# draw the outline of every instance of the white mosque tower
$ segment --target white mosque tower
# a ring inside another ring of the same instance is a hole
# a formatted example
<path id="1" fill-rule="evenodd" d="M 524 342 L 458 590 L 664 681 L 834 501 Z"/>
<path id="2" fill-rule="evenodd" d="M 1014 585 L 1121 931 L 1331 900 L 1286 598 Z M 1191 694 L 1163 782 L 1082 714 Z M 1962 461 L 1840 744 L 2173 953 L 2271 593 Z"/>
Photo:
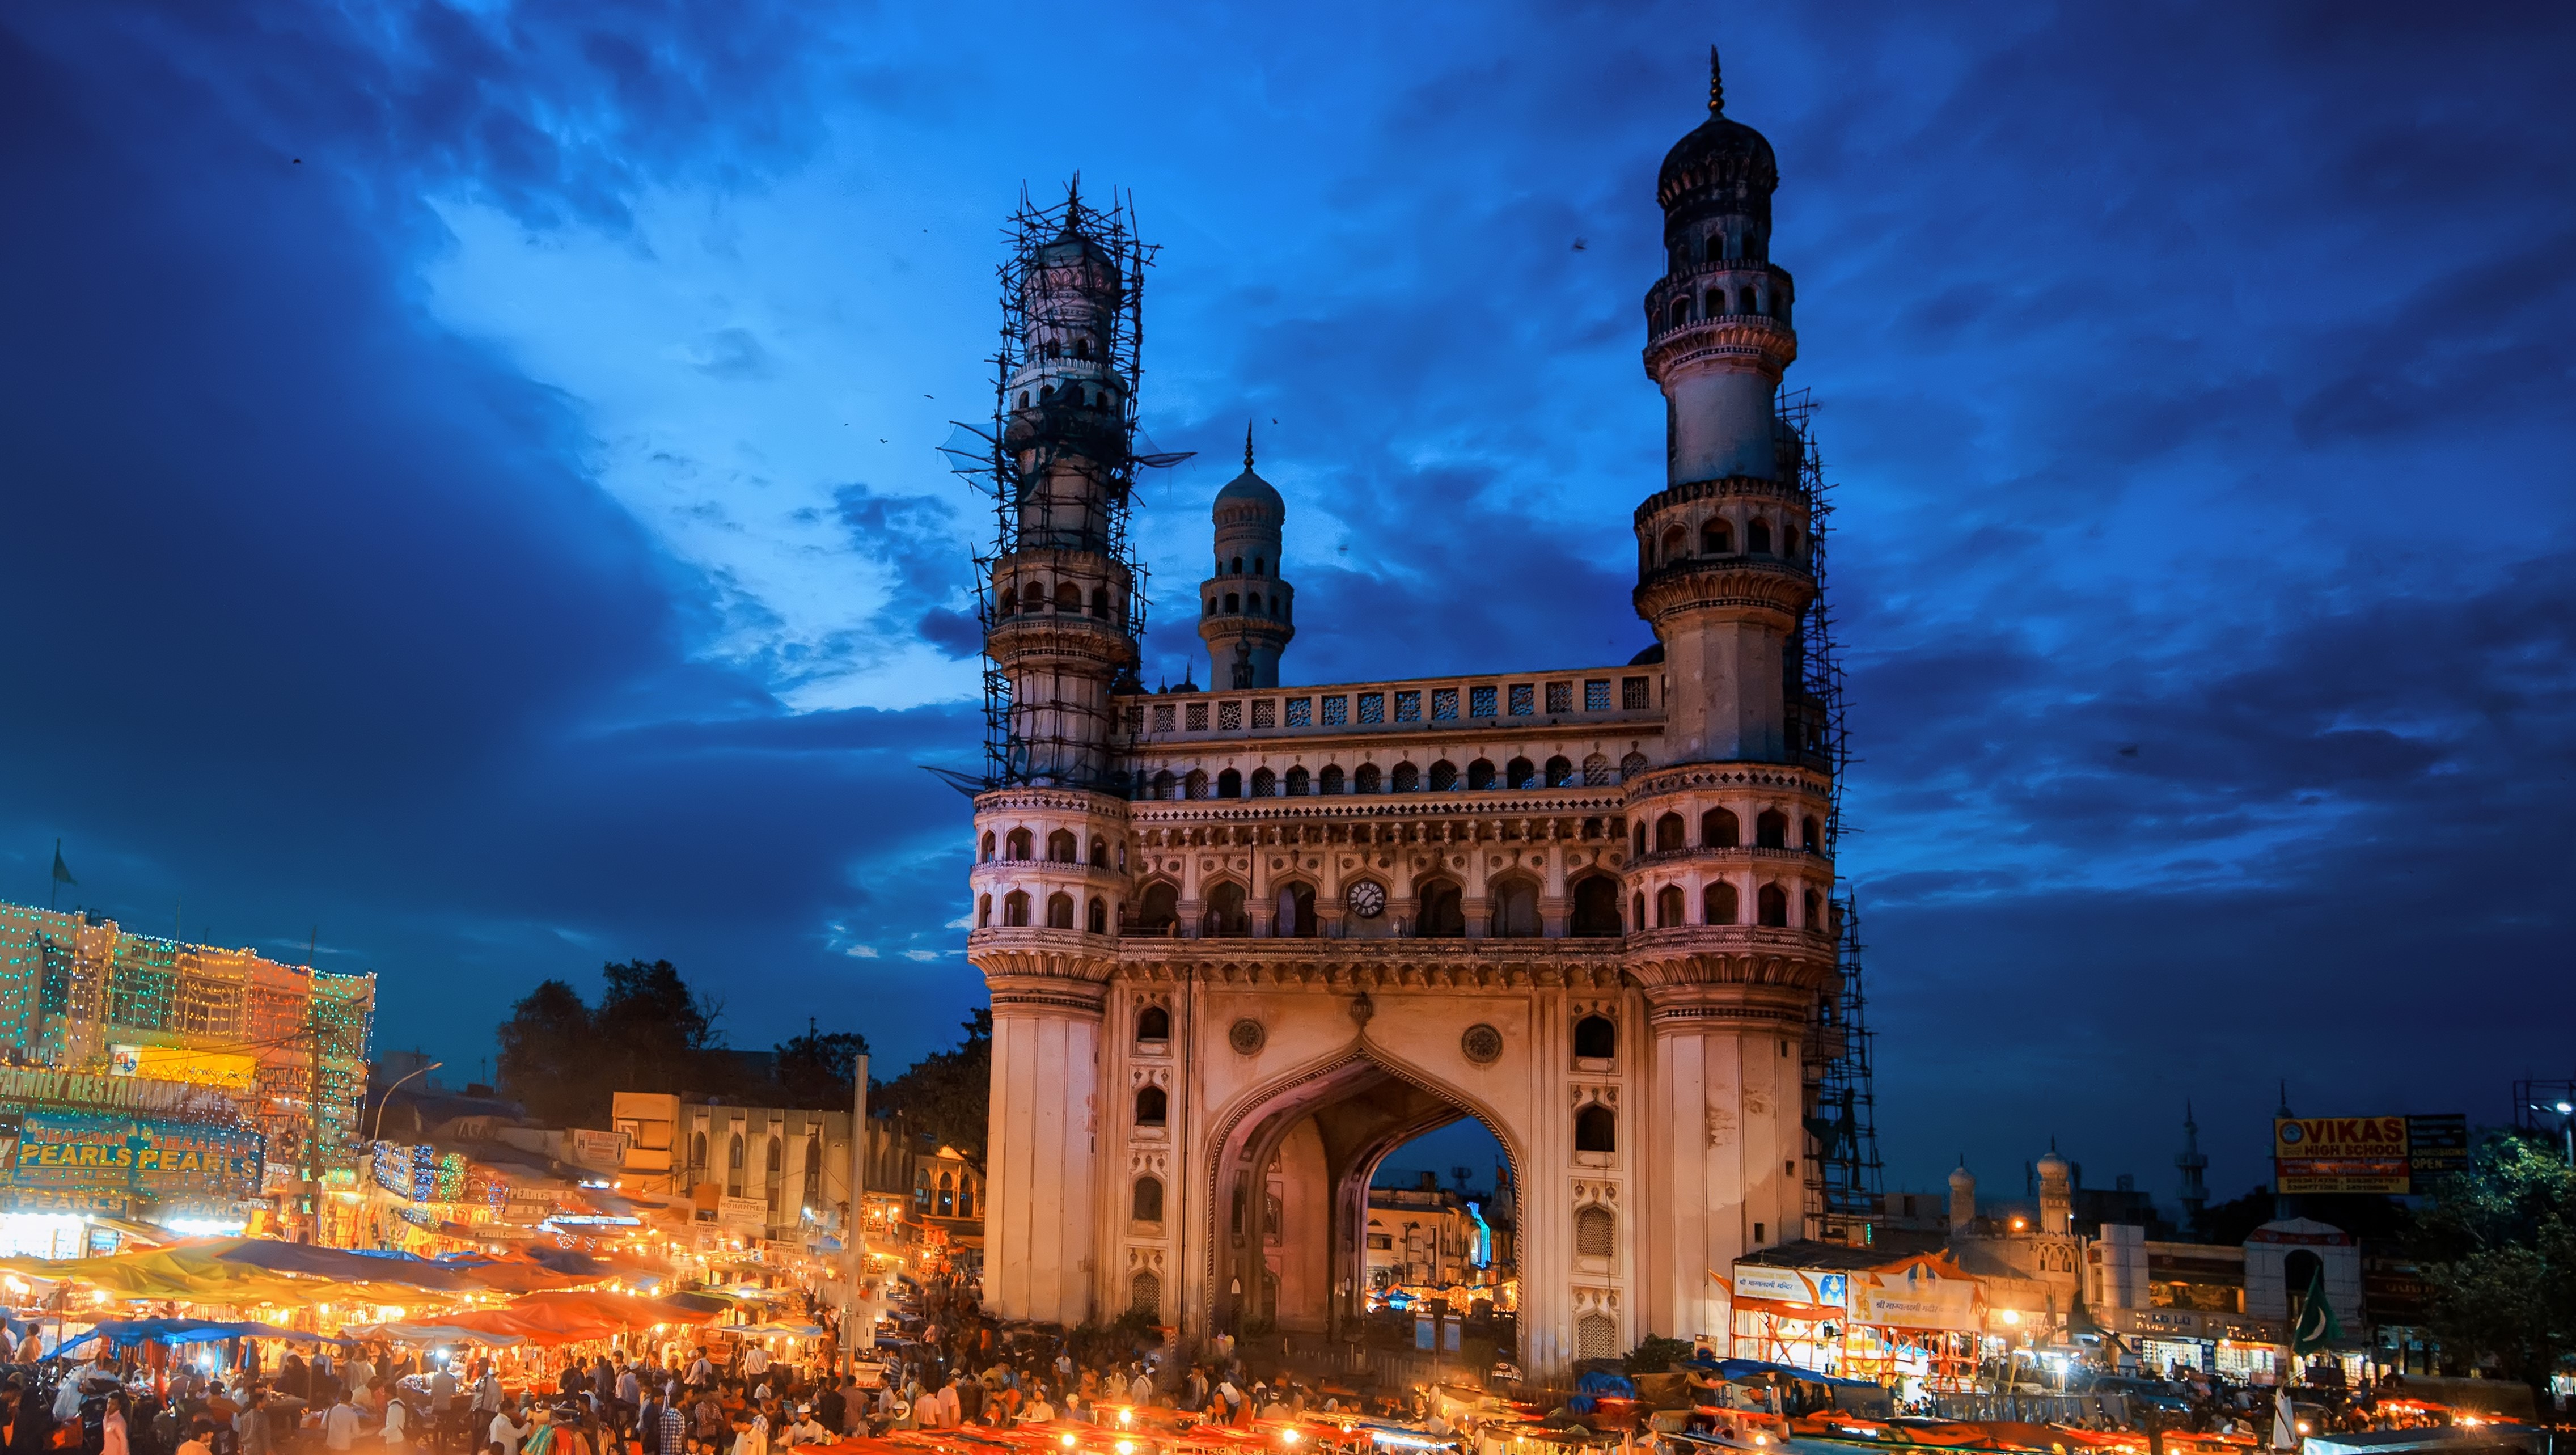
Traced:
<path id="1" fill-rule="evenodd" d="M 1219 490 L 1212 505 L 1214 568 L 1201 588 L 1202 614 L 1199 631 L 1210 652 L 1212 691 L 1279 687 L 1279 658 L 1293 635 L 1293 587 L 1281 576 L 1281 546 L 1285 507 L 1279 492 L 1255 472 L 1252 430 L 1247 424 L 1243 473 Z"/>

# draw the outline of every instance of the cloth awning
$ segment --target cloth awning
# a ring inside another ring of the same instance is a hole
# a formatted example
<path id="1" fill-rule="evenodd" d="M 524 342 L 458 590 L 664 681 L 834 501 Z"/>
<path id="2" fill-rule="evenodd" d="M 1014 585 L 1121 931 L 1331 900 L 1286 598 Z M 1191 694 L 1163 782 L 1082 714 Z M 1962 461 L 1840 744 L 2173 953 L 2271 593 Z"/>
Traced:
<path id="1" fill-rule="evenodd" d="M 505 1307 L 451 1315 L 439 1321 L 444 1325 L 467 1330 L 523 1337 L 541 1344 L 577 1342 L 660 1325 L 678 1324 L 696 1326 L 711 1323 L 714 1315 L 669 1301 L 595 1291 L 562 1290 L 528 1295 Z"/>
<path id="2" fill-rule="evenodd" d="M 177 1345 L 227 1341 L 238 1338 L 265 1338 L 298 1342 L 346 1345 L 354 1341 L 253 1322 L 229 1322 L 185 1319 L 106 1320 L 64 1343 L 65 1352 L 104 1339 L 111 1349 L 121 1350 L 142 1343 Z"/>
<path id="3" fill-rule="evenodd" d="M 494 1333 L 450 1324 L 396 1322 L 373 1325 L 349 1326 L 346 1331 L 367 1339 L 379 1339 L 422 1347 L 452 1344 L 471 1344 L 495 1347 L 513 1347 L 527 1342 L 526 1336 Z"/>

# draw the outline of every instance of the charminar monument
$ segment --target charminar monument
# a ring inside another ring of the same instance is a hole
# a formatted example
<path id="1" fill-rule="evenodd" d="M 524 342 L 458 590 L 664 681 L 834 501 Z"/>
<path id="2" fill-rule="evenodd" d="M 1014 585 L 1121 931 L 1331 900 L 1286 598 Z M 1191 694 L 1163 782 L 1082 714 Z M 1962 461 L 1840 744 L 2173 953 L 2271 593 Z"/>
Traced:
<path id="1" fill-rule="evenodd" d="M 989 683 L 988 767 L 974 800 L 971 958 L 989 984 L 995 1027 L 984 1299 L 995 1315 L 1072 1324 L 1141 1308 L 1189 1340 L 1258 1324 L 1334 1336 L 1363 1312 L 1367 1185 L 1386 1154 L 1429 1129 L 1472 1116 L 1502 1144 L 1519 1201 L 1520 1362 L 1536 1377 L 1664 1335 L 1726 1334 L 1732 1260 L 1806 1233 L 1817 1034 L 1837 985 L 1832 704 L 1815 667 L 1817 486 L 1803 435 L 1779 404 L 1795 349 L 1792 276 L 1770 259 L 1776 158 L 1762 134 L 1724 115 L 1713 62 L 1707 119 L 1673 145 L 1657 177 L 1667 267 L 1643 295 L 1645 373 L 1666 399 L 1666 479 L 1638 485 L 1634 605 L 1658 644 L 1624 664 L 1496 670 L 1452 677 L 1287 686 L 1298 612 L 1279 493 L 1247 464 L 1215 497 L 1197 627 L 1209 650 L 1209 688 L 1150 693 L 1136 679 L 1144 612 L 1124 528 L 1136 474 L 1173 458 L 1138 453 L 1134 424 L 1143 247 L 1122 204 L 1023 208 L 1004 280 L 995 419 L 959 453 L 994 499 L 998 530 L 982 567 Z"/>

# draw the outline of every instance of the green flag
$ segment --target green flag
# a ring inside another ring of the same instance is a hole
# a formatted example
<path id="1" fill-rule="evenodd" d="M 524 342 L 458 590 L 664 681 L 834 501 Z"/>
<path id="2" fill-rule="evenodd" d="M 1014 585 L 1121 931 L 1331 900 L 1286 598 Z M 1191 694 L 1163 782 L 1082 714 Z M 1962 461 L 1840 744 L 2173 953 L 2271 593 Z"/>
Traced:
<path id="1" fill-rule="evenodd" d="M 73 885 L 78 884 L 69 871 L 62 856 L 60 839 L 58 839 L 51 872 L 52 879 L 55 883 Z"/>
<path id="2" fill-rule="evenodd" d="M 2343 1337 L 2343 1331 L 2326 1297 L 2322 1261 L 2317 1265 L 2299 1311 L 2292 1335 L 2292 1348 L 2295 1356 L 2302 1357 L 2325 1347 L 2331 1342 Z"/>

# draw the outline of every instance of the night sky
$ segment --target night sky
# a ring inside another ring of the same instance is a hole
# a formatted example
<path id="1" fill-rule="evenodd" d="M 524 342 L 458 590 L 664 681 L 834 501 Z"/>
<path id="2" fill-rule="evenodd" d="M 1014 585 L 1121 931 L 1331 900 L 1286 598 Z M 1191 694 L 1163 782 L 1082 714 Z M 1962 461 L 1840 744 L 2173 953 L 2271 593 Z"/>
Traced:
<path id="1" fill-rule="evenodd" d="M 990 523 L 933 448 L 989 403 L 999 221 L 1021 192 L 1128 189 L 1162 255 L 1147 291 L 1145 430 L 1201 457 L 1154 482 L 1138 522 L 1158 601 L 1147 682 L 1186 671 L 1207 504 L 1256 418 L 1263 471 L 1288 497 L 1296 682 L 1623 661 L 1651 639 L 1630 608 L 1632 505 L 1661 484 L 1662 403 L 1640 369 L 1642 293 L 1660 270 L 1657 161 L 1703 114 L 1706 44 L 1724 44 L 1729 114 L 1766 132 L 1783 167 L 1773 256 L 1797 275 L 1801 363 L 1838 507 L 1830 550 L 1857 749 L 1841 868 L 1861 894 L 1891 1186 L 1933 1187 L 1960 1152 L 2005 1192 L 2053 1137 L 2097 1185 L 2126 1170 L 2168 1195 L 2185 1097 L 2195 1099 L 2221 1197 L 2258 1181 L 2279 1078 L 2302 1114 L 2505 1113 L 2511 1076 L 2576 1074 L 2568 1047 L 2576 636 L 2576 12 L 2562 6 L 2285 5 L 1110 7 L 727 5 L 87 4 L 0 11 L 0 620 L 0 896 L 41 901 L 57 835 L 85 904 L 129 923 L 382 974 L 377 1042 L 475 1063 L 508 1003 L 550 974 L 595 991 L 602 960 L 665 956 L 720 995 L 735 1044 L 765 1046 L 819 1017 L 901 1062 L 947 1041 L 982 989 L 962 957 L 968 803 L 921 768 L 977 763 L 968 552 Z"/>

